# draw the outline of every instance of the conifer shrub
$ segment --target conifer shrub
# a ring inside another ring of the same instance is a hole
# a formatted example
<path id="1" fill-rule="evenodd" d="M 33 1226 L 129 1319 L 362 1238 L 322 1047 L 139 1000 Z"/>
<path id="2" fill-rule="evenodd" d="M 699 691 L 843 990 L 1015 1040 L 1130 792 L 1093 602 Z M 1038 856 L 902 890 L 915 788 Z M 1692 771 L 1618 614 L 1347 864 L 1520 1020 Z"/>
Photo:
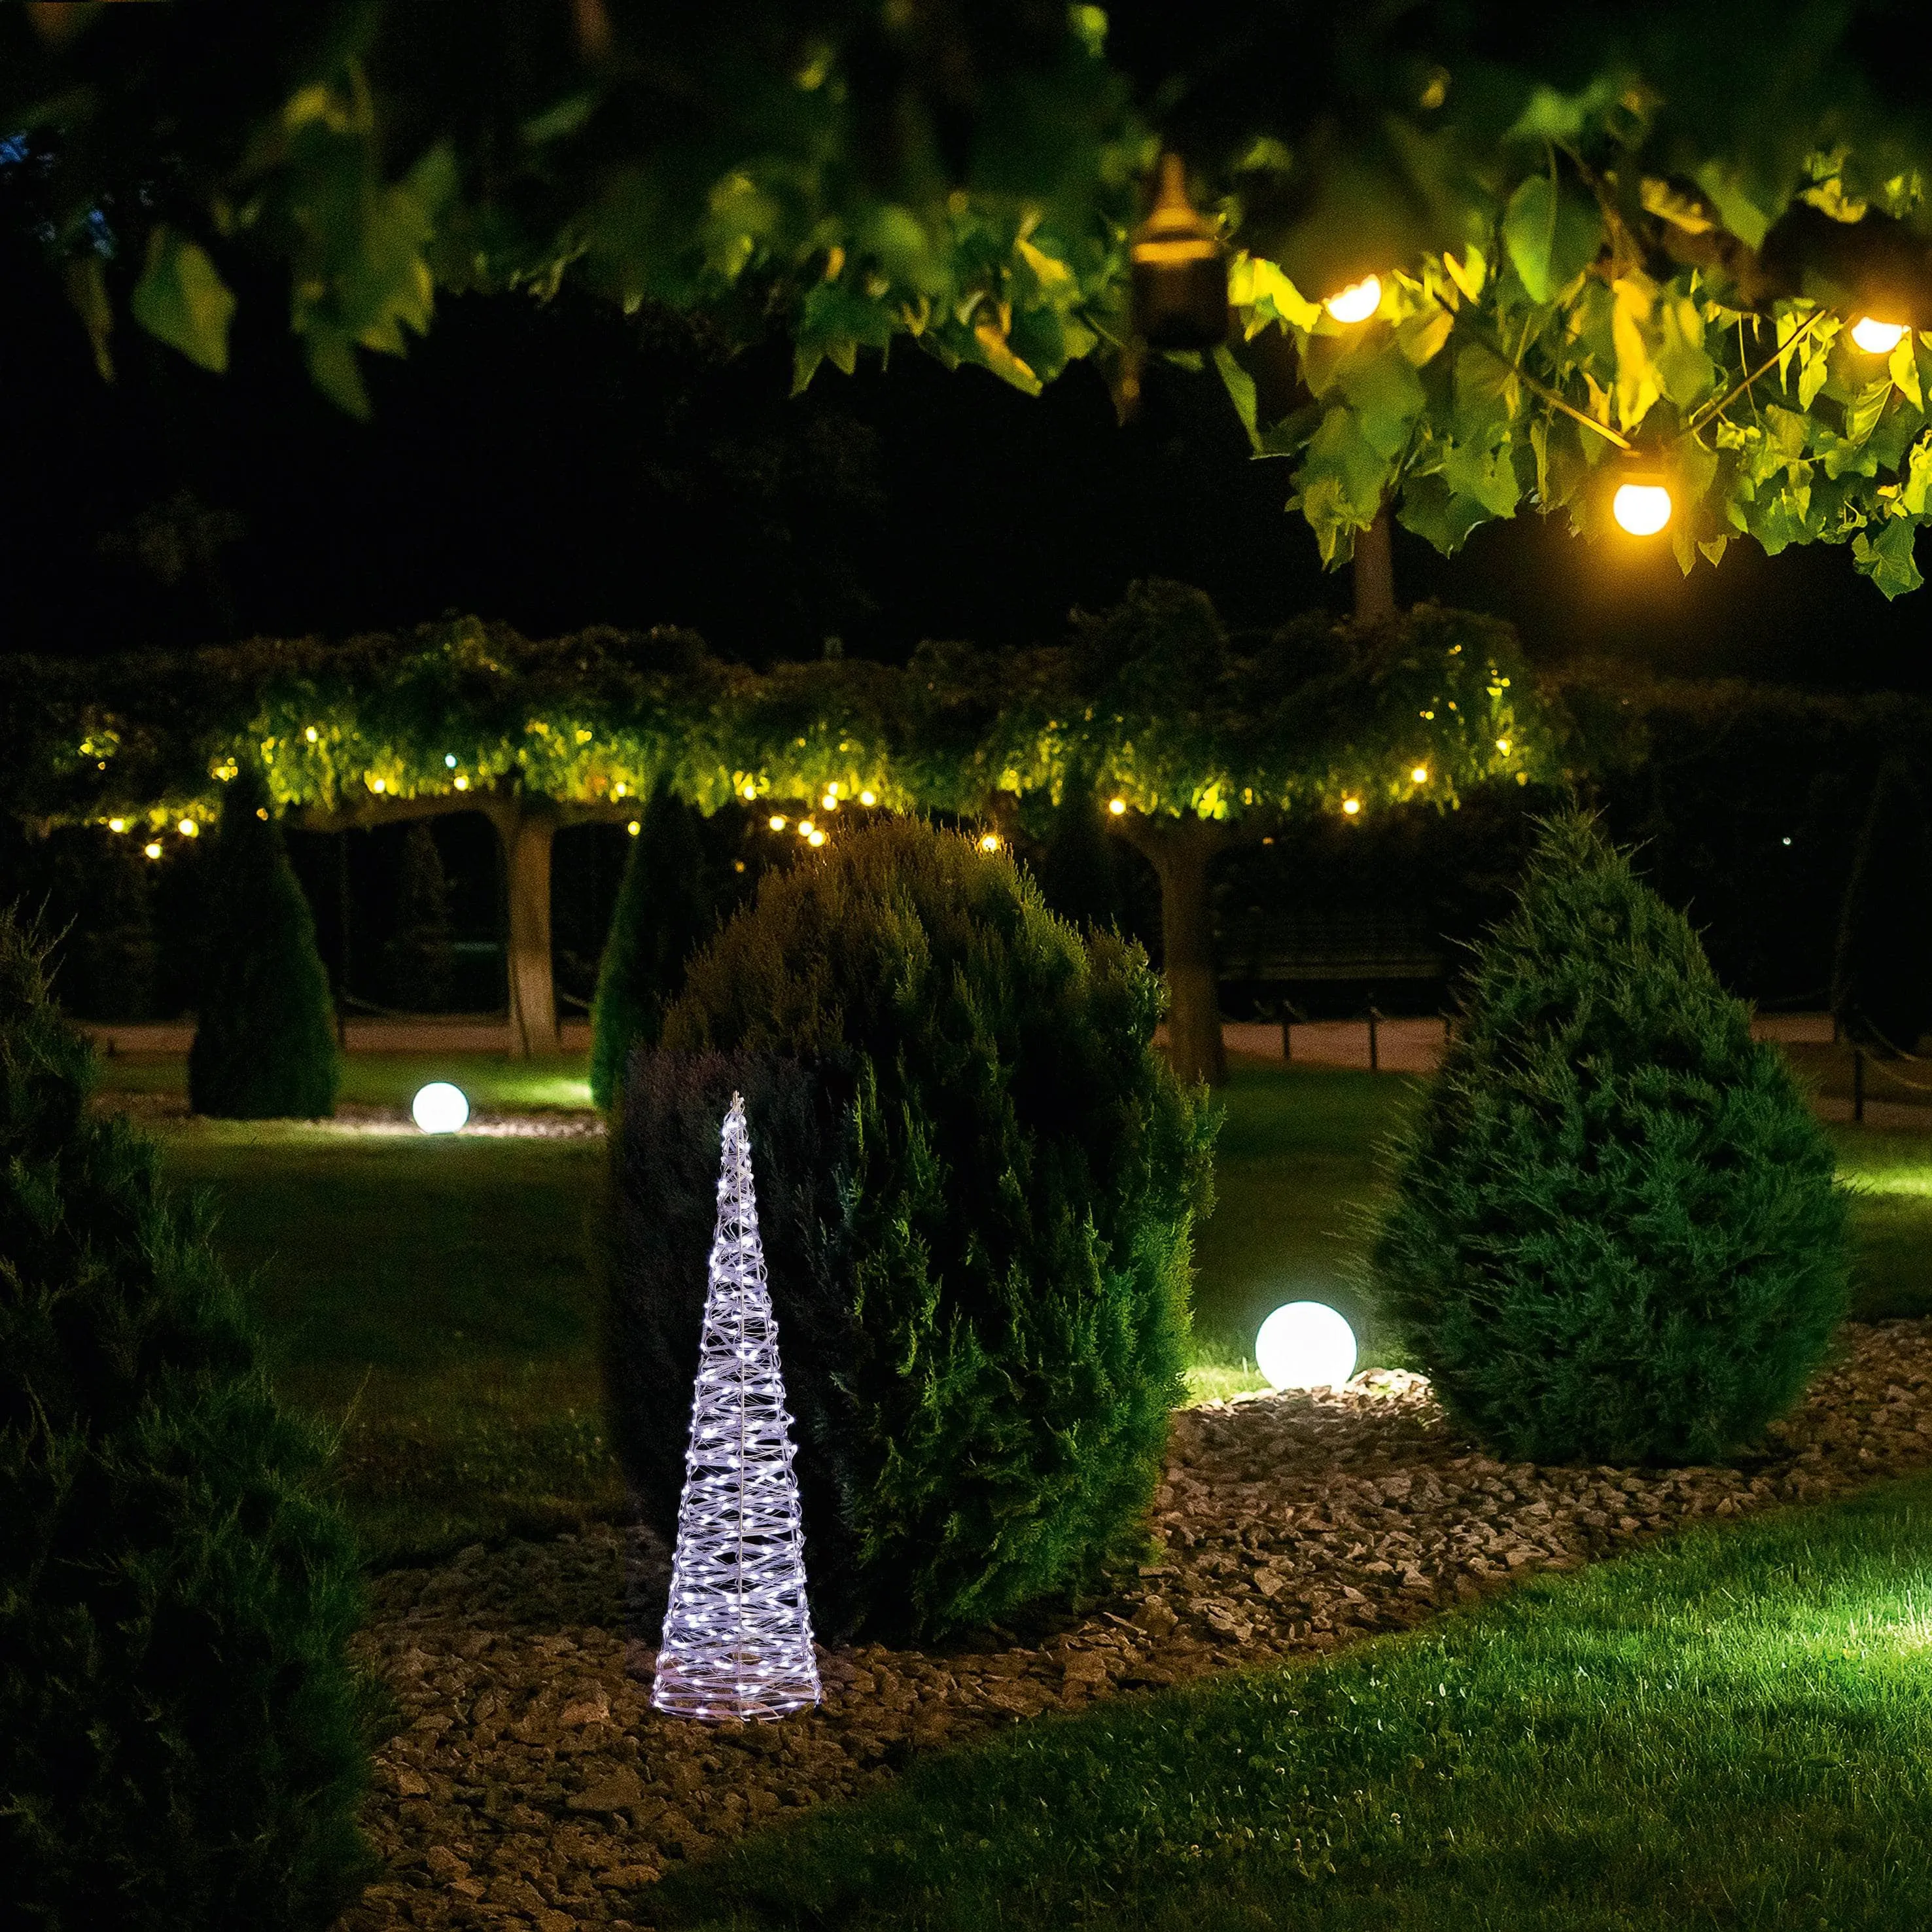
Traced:
<path id="1" fill-rule="evenodd" d="M 449 998 L 454 965 L 448 881 L 430 824 L 420 820 L 410 826 L 404 842 L 397 885 L 395 927 L 384 949 L 389 1004 L 404 1012 L 428 1013 L 443 1010 Z"/>
<path id="2" fill-rule="evenodd" d="M 220 818 L 207 859 L 207 922 L 196 1028 L 188 1063 L 190 1102 L 195 1113 L 229 1118 L 320 1118 L 333 1115 L 340 1072 L 334 1010 L 310 908 L 290 864 L 260 776 L 246 766 L 226 786 Z"/>
<path id="3" fill-rule="evenodd" d="M 356 1553 L 345 1522 L 316 1491 L 324 1448 L 316 1431 L 280 1410 L 197 1218 L 171 1209 L 158 1189 L 154 1149 L 122 1121 L 87 1112 L 92 1054 L 53 1010 L 34 938 L 0 911 L 0 1920 L 59 1932 L 324 1928 L 367 1876 L 354 1817 L 365 1777 L 366 1695 L 344 1655 L 362 1607 Z"/>
<path id="4" fill-rule="evenodd" d="M 1723 1457 L 1756 1438 L 1803 1390 L 1846 1310 L 1845 1198 L 1834 1180 L 1832 1152 L 1778 1051 L 1751 1038 L 1748 1011 L 1718 986 L 1688 921 L 1658 898 L 1585 816 L 1571 813 L 1544 825 L 1514 910 L 1490 935 L 1474 964 L 1462 1022 L 1397 1151 L 1395 1193 L 1372 1250 L 1374 1290 L 1451 1414 L 1495 1451 L 1513 1460 L 1693 1462 Z"/>
<path id="5" fill-rule="evenodd" d="M 760 1211 L 790 1399 L 798 1423 L 808 1570 L 822 1628 L 933 1634 L 991 1619 L 1078 1585 L 1132 1539 L 1156 1478 L 1170 1409 L 1181 1395 L 1192 1221 L 1209 1204 L 1210 1123 L 1152 1048 L 1161 991 L 1138 949 L 1107 933 L 1084 939 L 1048 912 L 1034 883 L 1008 860 L 920 823 L 900 820 L 848 832 L 790 870 L 776 873 L 688 968 L 684 992 L 665 1016 L 662 1052 L 634 1060 L 616 1159 L 623 1239 L 614 1270 L 605 1356 L 615 1438 L 646 1510 L 667 1534 L 673 1529 L 716 1203 L 718 1124 L 734 1084 L 746 1092 Z"/>
<path id="6" fill-rule="evenodd" d="M 590 1085 L 593 1103 L 608 1110 L 622 1092 L 625 1068 L 632 1047 L 657 1042 L 666 1008 L 680 987 L 686 960 L 716 928 L 718 891 L 695 809 L 663 786 L 658 788 L 645 807 L 639 834 L 633 838 L 607 937 L 593 1002 Z"/>
<path id="7" fill-rule="evenodd" d="M 1846 1037 L 1883 1054 L 1916 1052 L 1921 1036 L 1932 1028 L 1932 835 L 1921 795 L 1904 764 L 1894 759 L 1881 769 L 1855 853 L 1840 916 L 1834 963 L 1832 1010 Z"/>

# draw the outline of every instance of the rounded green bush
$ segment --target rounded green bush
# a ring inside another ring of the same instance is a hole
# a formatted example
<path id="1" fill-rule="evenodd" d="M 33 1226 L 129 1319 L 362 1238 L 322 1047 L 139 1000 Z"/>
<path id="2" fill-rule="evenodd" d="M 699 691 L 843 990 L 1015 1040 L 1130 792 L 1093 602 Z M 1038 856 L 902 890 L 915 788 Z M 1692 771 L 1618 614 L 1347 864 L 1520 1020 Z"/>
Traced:
<path id="1" fill-rule="evenodd" d="M 914 820 L 842 832 L 828 850 L 763 881 L 758 895 L 693 962 L 662 1031 L 667 1054 L 744 1056 L 809 1069 L 832 1103 L 787 1102 L 788 1120 L 832 1121 L 821 1156 L 771 1213 L 811 1224 L 794 1243 L 814 1281 L 772 1276 L 806 1495 L 827 1498 L 805 1525 L 814 1596 L 836 1623 L 930 1634 L 1000 1617 L 1031 1600 L 1074 1587 L 1130 1538 L 1155 1485 L 1171 1408 L 1182 1395 L 1192 1220 L 1209 1203 L 1211 1123 L 1152 1047 L 1161 994 L 1139 949 L 1106 934 L 1084 940 L 1046 910 L 1035 885 L 1010 859 Z M 710 1159 L 692 1154 L 692 1252 L 650 1292 L 682 1295 L 674 1352 L 688 1390 L 716 1172 L 716 1121 L 706 1117 Z M 673 1504 L 688 1396 L 616 1420 L 642 1494 Z M 638 1147 L 643 1184 L 662 1188 L 672 1150 Z M 762 1193 L 791 1168 L 760 1150 L 754 1112 L 753 1158 Z M 620 1402 L 629 1376 L 617 1320 L 610 1382 Z M 645 1134 L 651 1109 L 626 1108 L 626 1133 Z"/>
<path id="2" fill-rule="evenodd" d="M 120 1121 L 87 1112 L 92 1049 L 59 1020 L 46 992 L 40 948 L 13 916 L 0 910 L 0 1920 L 61 1932 L 316 1929 L 328 1925 L 368 1874 L 355 1816 L 366 1778 L 364 1693 L 344 1653 L 363 1607 L 356 1554 L 346 1523 L 316 1489 L 325 1450 L 318 1432 L 280 1410 L 201 1228 L 163 1201 L 153 1147 Z"/>
<path id="3" fill-rule="evenodd" d="M 1725 1456 L 1754 1438 L 1799 1395 L 1846 1310 L 1845 1196 L 1834 1180 L 1832 1152 L 1782 1056 L 1751 1037 L 1748 1010 L 1720 988 L 1686 919 L 1659 900 L 1586 817 L 1572 813 L 1544 826 L 1515 910 L 1488 938 L 1477 964 L 1462 1022 L 1398 1150 L 1396 1192 L 1373 1250 L 1374 1289 L 1451 1414 L 1499 1454 L 1537 1461 L 1696 1462 Z"/>

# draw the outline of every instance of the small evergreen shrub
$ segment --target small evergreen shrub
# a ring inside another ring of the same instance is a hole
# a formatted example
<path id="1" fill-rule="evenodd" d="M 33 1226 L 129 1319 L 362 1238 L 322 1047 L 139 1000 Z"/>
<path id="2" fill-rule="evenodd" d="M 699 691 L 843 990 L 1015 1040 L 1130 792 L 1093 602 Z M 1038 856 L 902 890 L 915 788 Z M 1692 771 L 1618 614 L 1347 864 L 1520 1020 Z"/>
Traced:
<path id="1" fill-rule="evenodd" d="M 448 878 L 430 824 L 420 820 L 409 827 L 403 846 L 398 884 L 394 930 L 384 947 L 388 998 L 392 1006 L 406 1013 L 430 1013 L 443 1010 L 449 998 L 454 963 Z"/>
<path id="2" fill-rule="evenodd" d="M 662 786 L 654 792 L 643 814 L 640 832 L 632 841 L 602 956 L 593 1004 L 590 1087 L 594 1104 L 608 1110 L 622 1092 L 626 1065 L 633 1046 L 656 1042 L 666 1008 L 679 989 L 687 959 L 716 928 L 718 892 L 696 810 Z"/>
<path id="3" fill-rule="evenodd" d="M 1480 950 L 1462 1024 L 1399 1149 L 1395 1194 L 1372 1252 L 1374 1289 L 1452 1414 L 1495 1451 L 1514 1460 L 1694 1462 L 1722 1457 L 1752 1439 L 1800 1394 L 1846 1310 L 1845 1204 L 1829 1146 L 1778 1050 L 1751 1039 L 1748 1010 L 1718 986 L 1689 922 L 1641 883 L 1587 818 L 1572 814 L 1545 824 L 1516 906 Z"/>
<path id="4" fill-rule="evenodd" d="M 822 1627 L 934 1634 L 1002 1616 L 1034 1599 L 1075 1587 L 1130 1537 L 1155 1483 L 1170 1409 L 1181 1394 L 1192 1223 L 1209 1202 L 1210 1126 L 1151 1046 L 1161 994 L 1140 951 L 1108 934 L 1084 940 L 1047 912 L 1034 884 L 1008 860 L 914 821 L 852 830 L 792 870 L 767 875 L 758 896 L 692 962 L 663 1030 L 664 1052 L 634 1060 L 618 1158 L 624 1240 L 606 1339 L 614 1435 L 646 1507 L 667 1534 L 673 1527 L 716 1201 L 718 1122 L 734 1084 L 744 1089 L 788 1390 L 799 1424 L 808 1569 Z"/>
<path id="5" fill-rule="evenodd" d="M 92 1054 L 53 1010 L 37 945 L 10 914 L 0 915 L 0 1921 L 61 1932 L 324 1928 L 356 1892 L 366 1862 L 354 1820 L 365 1775 L 364 1693 L 344 1659 L 362 1605 L 356 1552 L 344 1520 L 316 1492 L 324 1452 L 316 1432 L 278 1408 L 201 1227 L 164 1203 L 152 1147 L 119 1121 L 88 1114 Z"/>
<path id="6" fill-rule="evenodd" d="M 340 1071 L 333 1006 L 308 902 L 290 863 L 260 775 L 246 767 L 226 784 L 220 818 L 208 858 L 208 917 L 198 1020 L 188 1064 L 190 1102 L 195 1113 L 229 1118 L 320 1118 L 333 1115 Z"/>
<path id="7" fill-rule="evenodd" d="M 1904 764 L 1894 760 L 1882 767 L 1858 844 L 1841 913 L 1834 964 L 1832 1008 L 1846 1037 L 1884 1054 L 1916 1052 L 1920 1036 L 1932 1028 L 1932 839 L 1922 796 Z"/>

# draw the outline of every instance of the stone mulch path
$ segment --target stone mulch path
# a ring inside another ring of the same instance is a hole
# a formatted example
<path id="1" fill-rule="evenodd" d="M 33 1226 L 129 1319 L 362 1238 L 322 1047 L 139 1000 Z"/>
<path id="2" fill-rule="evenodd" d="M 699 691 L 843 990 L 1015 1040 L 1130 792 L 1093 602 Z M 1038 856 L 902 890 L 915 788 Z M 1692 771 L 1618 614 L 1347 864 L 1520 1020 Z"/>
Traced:
<path id="1" fill-rule="evenodd" d="M 1404 1628 L 1538 1570 L 1573 1568 L 1690 1521 L 1823 1497 L 1932 1462 L 1932 1321 L 1848 1327 L 1839 1356 L 1762 1453 L 1732 1467 L 1662 1470 L 1508 1466 L 1483 1456 L 1448 1428 L 1420 1377 L 1372 1372 L 1340 1391 L 1251 1397 L 1178 1412 L 1152 1526 L 1165 1550 L 1085 1614 L 922 1652 L 868 1646 L 822 1651 L 825 1708 L 777 1725 L 716 1729 L 658 1716 L 647 1708 L 650 1652 L 626 1642 L 626 1587 L 662 1600 L 666 1553 L 640 1532 L 599 1526 L 546 1544 L 470 1549 L 445 1566 L 382 1576 L 362 1652 L 392 1688 L 403 1728 L 379 1754 L 365 1822 L 387 1871 L 341 1922 L 340 1932 L 400 1927 L 537 1928 L 649 1924 L 650 1886 L 668 1866 L 812 1804 L 853 1796 L 892 1777 L 916 1754 L 1110 1696 L 1330 1650 L 1372 1633 Z M 632 1603 L 647 1628 L 651 1604 Z"/>

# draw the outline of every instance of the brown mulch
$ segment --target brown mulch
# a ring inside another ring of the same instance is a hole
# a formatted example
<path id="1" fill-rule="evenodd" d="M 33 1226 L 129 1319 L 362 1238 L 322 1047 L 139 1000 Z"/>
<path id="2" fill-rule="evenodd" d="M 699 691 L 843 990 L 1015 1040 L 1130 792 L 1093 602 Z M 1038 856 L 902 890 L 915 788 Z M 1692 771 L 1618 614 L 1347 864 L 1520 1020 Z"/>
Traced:
<path id="1" fill-rule="evenodd" d="M 412 1926 L 565 1928 L 648 1923 L 649 1886 L 667 1868 L 786 1812 L 855 1795 L 892 1777 L 916 1754 L 1096 1699 L 1328 1651 L 1373 1633 L 1405 1628 L 1538 1570 L 1574 1568 L 1691 1521 L 1825 1497 L 1932 1462 L 1932 1321 L 1847 1327 L 1839 1356 L 1762 1453 L 1735 1466 L 1662 1470 L 1507 1466 L 1483 1456 L 1448 1428 L 1420 1377 L 1375 1372 L 1338 1391 L 1253 1397 L 1178 1412 L 1151 1525 L 1165 1551 L 1082 1615 L 922 1652 L 871 1646 L 821 1651 L 825 1707 L 776 1725 L 710 1728 L 648 1709 L 650 1652 L 626 1641 L 627 1616 L 646 1628 L 668 1572 L 665 1552 L 644 1532 L 602 1526 L 546 1544 L 470 1549 L 445 1565 L 382 1576 L 362 1652 L 391 1685 L 404 1728 L 380 1751 L 364 1822 L 387 1870 L 341 1922 L 341 1932 Z"/>

